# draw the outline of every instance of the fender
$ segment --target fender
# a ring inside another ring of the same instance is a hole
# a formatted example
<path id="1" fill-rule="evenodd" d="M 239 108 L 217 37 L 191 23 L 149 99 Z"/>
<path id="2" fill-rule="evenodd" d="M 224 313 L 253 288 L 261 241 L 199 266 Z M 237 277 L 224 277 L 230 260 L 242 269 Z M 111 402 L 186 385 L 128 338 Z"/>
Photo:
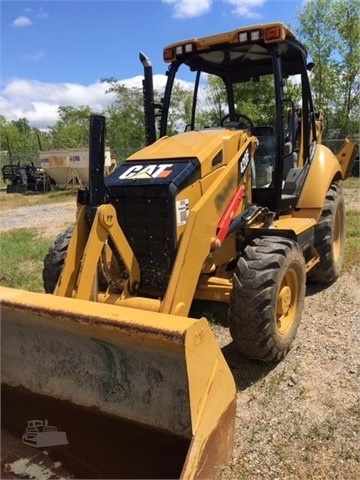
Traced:
<path id="1" fill-rule="evenodd" d="M 342 171 L 341 166 L 336 156 L 324 145 L 317 145 L 313 159 L 305 182 L 297 204 L 297 209 L 322 209 L 326 195 L 331 184 L 334 180 L 337 181 L 342 179 Z"/>

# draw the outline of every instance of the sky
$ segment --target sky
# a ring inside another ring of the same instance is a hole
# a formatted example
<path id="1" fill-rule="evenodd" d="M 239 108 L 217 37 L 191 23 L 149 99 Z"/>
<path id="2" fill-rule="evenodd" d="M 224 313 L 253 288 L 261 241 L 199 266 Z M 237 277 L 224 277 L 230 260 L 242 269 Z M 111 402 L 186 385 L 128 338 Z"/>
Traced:
<path id="1" fill-rule="evenodd" d="M 295 30 L 298 24 L 297 15 L 305 0 L 99 0 L 41 0 L 22 1 L 14 0 L 0 0 L 1 39 L 0 48 L 0 113 L 10 120 L 26 117 L 33 127 L 46 128 L 54 124 L 58 117 L 57 107 L 89 105 L 94 112 L 99 112 L 113 101 L 113 97 L 106 93 L 106 84 L 100 83 L 101 79 L 114 77 L 127 86 L 141 86 L 143 70 L 139 58 L 139 52 L 143 51 L 152 61 L 154 76 L 154 86 L 158 88 L 164 84 L 166 65 L 162 58 L 163 47 L 177 41 L 229 31 L 239 27 L 275 21 L 281 21 Z"/>

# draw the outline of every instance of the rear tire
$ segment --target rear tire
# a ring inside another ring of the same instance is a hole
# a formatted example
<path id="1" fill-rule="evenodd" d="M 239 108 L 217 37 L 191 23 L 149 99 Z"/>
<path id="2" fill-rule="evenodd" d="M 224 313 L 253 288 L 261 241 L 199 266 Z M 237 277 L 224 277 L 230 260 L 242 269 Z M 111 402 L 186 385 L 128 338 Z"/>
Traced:
<path id="1" fill-rule="evenodd" d="M 288 239 L 281 237 L 261 237 L 254 240 L 245 249 L 237 264 L 233 279 L 233 289 L 230 297 L 229 318 L 231 335 L 241 352 L 250 358 L 271 362 L 280 361 L 290 349 L 298 328 L 304 304 L 305 292 L 305 262 L 302 251 L 298 244 Z"/>
<path id="2" fill-rule="evenodd" d="M 44 260 L 44 267 L 42 272 L 44 289 L 46 293 L 53 293 L 57 284 L 59 278 L 64 265 L 68 247 L 74 230 L 74 226 L 72 226 L 57 236 L 54 243 L 50 248 Z"/>
<path id="3" fill-rule="evenodd" d="M 336 280 L 340 274 L 344 260 L 345 234 L 345 206 L 343 192 L 341 186 L 337 183 L 333 183 L 328 190 L 320 219 L 315 227 L 314 245 L 320 257 L 320 261 L 308 274 L 308 279 L 310 283 L 317 283 L 325 285 L 329 284 Z"/>

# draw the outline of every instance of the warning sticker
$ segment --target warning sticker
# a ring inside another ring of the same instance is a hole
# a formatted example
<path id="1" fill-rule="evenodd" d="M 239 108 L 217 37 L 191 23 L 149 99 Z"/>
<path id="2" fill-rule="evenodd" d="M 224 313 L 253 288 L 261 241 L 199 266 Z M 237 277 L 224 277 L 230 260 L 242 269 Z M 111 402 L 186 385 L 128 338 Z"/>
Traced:
<path id="1" fill-rule="evenodd" d="M 177 226 L 180 227 L 185 225 L 189 214 L 189 201 L 188 199 L 184 199 L 182 200 L 176 201 L 176 212 Z"/>

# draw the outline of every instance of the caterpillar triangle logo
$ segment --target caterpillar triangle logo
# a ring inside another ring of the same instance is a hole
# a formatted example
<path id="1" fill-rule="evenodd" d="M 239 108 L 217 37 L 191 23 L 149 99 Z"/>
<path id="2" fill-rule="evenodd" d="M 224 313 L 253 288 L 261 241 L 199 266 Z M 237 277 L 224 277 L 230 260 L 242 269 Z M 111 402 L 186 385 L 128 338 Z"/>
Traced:
<path id="1" fill-rule="evenodd" d="M 166 178 L 174 171 L 170 168 L 174 165 L 172 164 L 153 164 L 149 165 L 134 165 L 127 168 L 119 177 L 119 179 L 143 179 L 162 178 Z"/>
<path id="2" fill-rule="evenodd" d="M 130 178 L 143 179 L 148 179 L 152 178 L 149 174 L 145 172 L 143 173 L 140 172 L 140 173 L 133 176 Z"/>

